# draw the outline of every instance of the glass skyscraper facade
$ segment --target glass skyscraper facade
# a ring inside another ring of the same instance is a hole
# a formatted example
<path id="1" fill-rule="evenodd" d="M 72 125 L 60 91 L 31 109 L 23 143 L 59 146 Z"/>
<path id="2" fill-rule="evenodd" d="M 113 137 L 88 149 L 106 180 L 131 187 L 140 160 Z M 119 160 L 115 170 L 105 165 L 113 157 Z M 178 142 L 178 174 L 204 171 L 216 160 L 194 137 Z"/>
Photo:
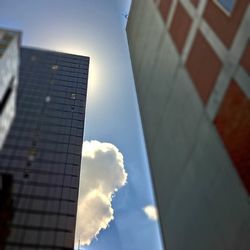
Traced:
<path id="1" fill-rule="evenodd" d="M 85 111 L 89 60 L 87 57 L 27 48 L 22 48 L 19 85 L 17 99 L 17 110 L 15 118 L 4 146 L 0 153 L 0 193 L 1 209 L 0 219 L 1 225 L 0 234 L 1 246 L 5 249 L 73 249 L 79 182 Z"/>

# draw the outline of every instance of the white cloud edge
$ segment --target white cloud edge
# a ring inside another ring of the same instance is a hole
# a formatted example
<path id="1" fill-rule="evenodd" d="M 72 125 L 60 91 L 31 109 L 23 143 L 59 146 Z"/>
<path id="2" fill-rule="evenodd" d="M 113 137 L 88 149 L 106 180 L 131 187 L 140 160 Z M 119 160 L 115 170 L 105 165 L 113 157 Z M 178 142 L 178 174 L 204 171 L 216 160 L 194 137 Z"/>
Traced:
<path id="1" fill-rule="evenodd" d="M 81 238 L 81 247 L 90 245 L 93 240 L 97 239 L 97 235 L 103 230 L 105 230 L 109 227 L 109 223 L 114 219 L 114 210 L 112 206 L 112 200 L 116 192 L 127 183 L 127 179 L 128 175 L 125 170 L 123 156 L 117 147 L 110 143 L 95 141 L 84 141 L 83 145 L 82 162 L 83 166 L 81 175 L 83 186 L 81 186 L 80 195 L 79 195 L 77 228 L 76 229 L 77 232 L 75 240 L 75 247 L 77 246 L 79 238 Z M 80 220 L 83 222 L 81 226 Z M 83 240 L 81 235 L 84 235 Z M 89 224 L 89 227 L 85 226 Z"/>
<path id="2" fill-rule="evenodd" d="M 148 218 L 148 219 L 153 221 L 157 221 L 159 217 L 158 214 L 158 210 L 156 206 L 154 205 L 148 205 L 144 207 L 143 206 L 143 210 L 145 214 Z"/>

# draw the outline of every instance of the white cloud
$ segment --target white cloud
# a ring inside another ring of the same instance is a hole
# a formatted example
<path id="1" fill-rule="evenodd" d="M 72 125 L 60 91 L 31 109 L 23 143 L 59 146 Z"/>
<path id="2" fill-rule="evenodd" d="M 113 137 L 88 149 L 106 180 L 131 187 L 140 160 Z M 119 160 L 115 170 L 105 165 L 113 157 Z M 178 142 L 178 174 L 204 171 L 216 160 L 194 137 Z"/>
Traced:
<path id="1" fill-rule="evenodd" d="M 158 213 L 157 208 L 153 205 L 147 205 L 149 206 L 145 206 L 143 209 L 144 212 L 150 220 L 154 220 L 154 221 L 158 220 Z"/>
<path id="2" fill-rule="evenodd" d="M 124 168 L 123 156 L 113 144 L 107 143 L 102 143 L 98 141 L 85 141 L 83 144 L 81 181 L 78 208 L 76 231 L 75 242 L 77 243 L 80 238 L 82 245 L 89 245 L 93 239 L 97 236 L 102 229 L 106 229 L 109 225 L 110 221 L 114 219 L 114 211 L 112 207 L 112 198 L 115 192 L 117 192 L 120 188 L 126 184 L 127 178 L 127 174 Z"/>

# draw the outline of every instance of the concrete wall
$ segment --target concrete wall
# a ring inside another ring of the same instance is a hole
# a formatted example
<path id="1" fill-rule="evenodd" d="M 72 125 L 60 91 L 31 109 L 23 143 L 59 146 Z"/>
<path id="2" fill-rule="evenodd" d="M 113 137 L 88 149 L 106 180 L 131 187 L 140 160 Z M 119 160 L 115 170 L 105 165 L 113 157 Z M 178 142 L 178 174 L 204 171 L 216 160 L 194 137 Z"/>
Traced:
<path id="1" fill-rule="evenodd" d="M 6 32 L 11 34 L 12 38 L 6 46 L 6 48 L 2 52 L 0 56 L 0 103 L 2 103 L 5 94 L 8 88 L 12 85 L 12 90 L 10 95 L 6 103 L 3 108 L 2 112 L 0 112 L 0 151 L 5 141 L 5 139 L 8 133 L 15 115 L 16 109 L 15 105 L 16 103 L 16 95 L 18 82 L 19 66 L 19 46 L 20 34 L 17 32 L 13 32 L 5 30 L 0 30 L 2 34 Z M 0 38 L 0 44 L 2 42 Z"/>
<path id="2" fill-rule="evenodd" d="M 242 182 L 214 124 L 213 119 L 218 109 L 218 105 L 214 109 L 212 103 L 205 106 L 186 67 L 186 60 L 191 47 L 192 33 L 200 25 L 205 25 L 196 18 L 183 48 L 183 53 L 179 53 L 168 30 L 173 13 L 179 1 L 174 1 L 169 11 L 169 18 L 164 22 L 157 6 L 152 0 L 133 0 L 127 28 L 128 39 L 136 86 L 144 131 L 145 138 L 159 210 L 162 229 L 165 245 L 168 250 L 226 250 L 230 249 L 245 250 L 250 249 L 250 201 L 249 196 Z M 187 1 L 181 1 L 195 15 L 205 9 L 207 1 L 201 1 L 196 13 Z M 215 93 L 211 93 L 211 98 L 214 98 Z M 222 97 L 224 93 L 218 92 Z"/>

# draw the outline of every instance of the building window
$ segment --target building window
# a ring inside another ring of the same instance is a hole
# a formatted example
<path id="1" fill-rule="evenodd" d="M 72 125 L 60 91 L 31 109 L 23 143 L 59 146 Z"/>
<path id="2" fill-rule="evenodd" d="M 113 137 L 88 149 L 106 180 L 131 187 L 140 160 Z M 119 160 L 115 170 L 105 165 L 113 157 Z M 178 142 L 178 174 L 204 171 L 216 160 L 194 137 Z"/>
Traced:
<path id="1" fill-rule="evenodd" d="M 0 115 L 1 115 L 3 111 L 5 106 L 8 101 L 13 89 L 14 79 L 14 77 L 12 77 L 8 85 L 8 87 L 5 92 L 3 96 L 2 100 L 0 100 Z"/>
<path id="2" fill-rule="evenodd" d="M 45 101 L 47 103 L 49 103 L 51 101 L 51 97 L 50 96 L 46 96 Z"/>
<path id="3" fill-rule="evenodd" d="M 235 0 L 214 0 L 221 8 L 225 13 L 226 11 L 226 14 L 230 15 L 232 12 L 235 4 Z"/>
<path id="4" fill-rule="evenodd" d="M 58 69 L 58 65 L 53 65 L 52 68 L 52 70 L 57 70 Z"/>
<path id="5" fill-rule="evenodd" d="M 36 56 L 33 55 L 31 58 L 31 61 L 36 61 L 37 57 L 36 59 Z"/>

